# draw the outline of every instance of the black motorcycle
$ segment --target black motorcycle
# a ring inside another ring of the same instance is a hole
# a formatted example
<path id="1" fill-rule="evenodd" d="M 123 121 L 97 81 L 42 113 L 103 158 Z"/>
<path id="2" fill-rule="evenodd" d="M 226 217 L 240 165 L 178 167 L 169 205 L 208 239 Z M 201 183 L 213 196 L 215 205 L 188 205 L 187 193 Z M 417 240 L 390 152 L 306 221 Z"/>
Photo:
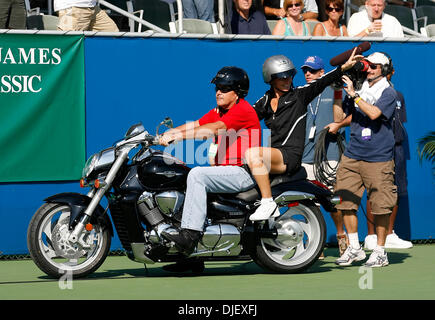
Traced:
<path id="1" fill-rule="evenodd" d="M 130 259 L 147 264 L 158 262 L 177 262 L 187 258 L 176 249 L 173 243 L 161 236 L 162 232 L 178 232 L 185 194 L 187 176 L 190 169 L 182 162 L 169 154 L 150 148 L 158 143 L 158 126 L 156 136 L 149 134 L 140 123 L 130 127 L 124 138 L 113 146 L 91 156 L 87 161 L 83 170 L 81 186 L 91 188 L 87 194 L 63 193 L 48 197 L 32 218 L 28 229 L 27 242 L 31 257 L 37 266 L 48 275 L 59 278 L 68 271 L 74 278 L 83 277 L 97 270 L 108 255 L 113 234 L 112 220 L 122 245 Z M 326 235 L 326 225 L 318 204 L 322 205 L 330 213 L 339 201 L 327 188 L 306 180 L 306 171 L 302 168 L 292 176 L 284 175 L 270 177 L 274 200 L 280 206 L 280 217 L 253 223 L 247 218 L 256 210 L 256 203 L 260 198 L 258 188 L 235 194 L 208 194 L 207 216 L 202 237 L 193 253 L 188 257 L 204 261 L 251 258 L 264 269 L 279 273 L 292 273 L 306 270 L 317 260 L 324 247 Z M 100 203 L 104 195 L 108 201 L 108 207 L 104 209 Z M 168 117 L 160 125 L 172 126 L 172 122 Z"/>

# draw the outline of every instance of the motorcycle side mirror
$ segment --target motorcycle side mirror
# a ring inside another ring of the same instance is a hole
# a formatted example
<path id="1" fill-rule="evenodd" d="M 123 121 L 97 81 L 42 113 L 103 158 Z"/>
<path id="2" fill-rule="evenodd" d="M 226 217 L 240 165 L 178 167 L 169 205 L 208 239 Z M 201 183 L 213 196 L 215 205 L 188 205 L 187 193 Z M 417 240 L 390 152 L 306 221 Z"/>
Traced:
<path id="1" fill-rule="evenodd" d="M 173 128 L 173 122 L 171 118 L 170 117 L 166 117 L 162 122 L 161 124 L 164 125 L 169 128 Z"/>
<path id="2" fill-rule="evenodd" d="M 159 135 L 159 130 L 162 125 L 167 127 L 168 128 L 173 128 L 173 122 L 171 118 L 170 117 L 166 117 L 159 125 L 156 130 L 156 135 Z"/>

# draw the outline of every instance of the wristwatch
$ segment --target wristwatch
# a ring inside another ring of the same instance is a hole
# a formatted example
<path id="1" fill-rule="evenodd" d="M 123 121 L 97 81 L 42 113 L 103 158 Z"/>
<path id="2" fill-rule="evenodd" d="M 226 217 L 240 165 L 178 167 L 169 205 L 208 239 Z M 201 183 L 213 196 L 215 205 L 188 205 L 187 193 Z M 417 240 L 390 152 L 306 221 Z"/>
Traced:
<path id="1" fill-rule="evenodd" d="M 359 97 L 361 96 L 357 93 L 355 93 L 354 96 L 352 96 L 350 97 L 354 100 Z"/>

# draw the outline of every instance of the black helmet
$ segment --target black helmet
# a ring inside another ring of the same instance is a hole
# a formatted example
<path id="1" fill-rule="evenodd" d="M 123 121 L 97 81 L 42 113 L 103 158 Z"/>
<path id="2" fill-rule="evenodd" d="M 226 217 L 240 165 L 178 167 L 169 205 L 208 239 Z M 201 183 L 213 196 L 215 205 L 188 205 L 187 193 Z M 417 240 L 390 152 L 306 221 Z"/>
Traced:
<path id="1" fill-rule="evenodd" d="M 240 98 L 244 98 L 248 94 L 249 88 L 249 79 L 247 73 L 242 69 L 237 67 L 231 66 L 221 68 L 216 75 L 210 82 L 216 85 L 228 86 L 234 90 Z"/>

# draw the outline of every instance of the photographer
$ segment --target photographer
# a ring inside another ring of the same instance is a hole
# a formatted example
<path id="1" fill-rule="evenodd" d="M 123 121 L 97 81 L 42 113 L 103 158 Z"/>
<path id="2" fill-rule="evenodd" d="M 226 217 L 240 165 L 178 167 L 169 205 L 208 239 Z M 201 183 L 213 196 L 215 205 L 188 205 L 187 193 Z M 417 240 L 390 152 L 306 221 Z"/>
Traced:
<path id="1" fill-rule="evenodd" d="M 377 245 L 364 266 L 371 267 L 380 267 L 388 265 L 388 258 L 384 248 L 389 222 L 389 217 L 397 200 L 396 186 L 394 184 L 394 173 L 393 150 L 395 141 L 392 129 L 392 118 L 396 104 L 396 95 L 386 78 L 388 71 L 389 59 L 382 53 L 376 52 L 365 58 L 369 65 L 366 79 L 363 83 L 361 90 L 355 91 L 353 82 L 346 74 L 342 79 L 346 86 L 344 88 L 348 95 L 343 104 L 343 108 L 346 113 L 352 115 L 350 141 L 342 157 L 337 174 L 337 182 L 334 189 L 342 199 L 342 203 L 337 205 L 337 209 L 342 212 L 345 226 L 348 232 L 349 246 L 343 255 L 335 263 L 342 266 L 349 266 L 352 262 L 364 260 L 366 255 L 359 243 L 357 212 L 365 188 L 367 188 L 367 198 L 370 203 L 375 220 L 377 239 Z"/>

